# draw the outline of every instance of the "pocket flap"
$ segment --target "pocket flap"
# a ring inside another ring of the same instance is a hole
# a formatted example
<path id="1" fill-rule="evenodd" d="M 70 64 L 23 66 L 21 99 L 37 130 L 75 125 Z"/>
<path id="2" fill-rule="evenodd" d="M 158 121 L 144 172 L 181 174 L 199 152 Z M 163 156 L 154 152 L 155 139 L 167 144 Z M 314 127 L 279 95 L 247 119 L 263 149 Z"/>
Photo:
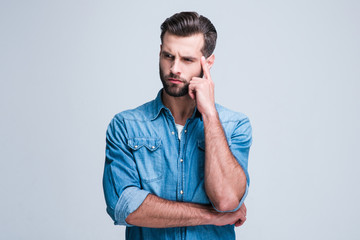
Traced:
<path id="1" fill-rule="evenodd" d="M 205 140 L 198 140 L 198 146 L 201 150 L 205 151 Z"/>
<path id="2" fill-rule="evenodd" d="M 137 150 L 144 146 L 149 150 L 151 151 L 155 151 L 156 150 L 160 147 L 161 143 L 161 139 L 159 138 L 130 138 L 132 139 L 128 139 L 128 146 L 134 150 Z"/>

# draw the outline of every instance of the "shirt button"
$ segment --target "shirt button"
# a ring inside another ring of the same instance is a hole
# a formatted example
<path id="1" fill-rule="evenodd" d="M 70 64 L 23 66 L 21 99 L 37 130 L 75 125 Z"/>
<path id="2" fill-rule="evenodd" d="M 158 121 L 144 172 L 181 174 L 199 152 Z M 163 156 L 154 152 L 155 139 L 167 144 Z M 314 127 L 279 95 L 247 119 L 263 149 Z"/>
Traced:
<path id="1" fill-rule="evenodd" d="M 187 130 L 185 128 L 184 132 L 187 133 Z"/>
<path id="2" fill-rule="evenodd" d="M 174 131 L 171 132 L 173 136 L 175 133 Z"/>
<path id="3" fill-rule="evenodd" d="M 181 189 L 180 194 L 183 194 L 183 190 L 182 191 Z"/>
<path id="4" fill-rule="evenodd" d="M 180 162 L 183 162 L 183 159 L 180 159 Z"/>
<path id="5" fill-rule="evenodd" d="M 153 149 L 156 147 L 154 146 L 150 147 Z"/>
<path id="6" fill-rule="evenodd" d="M 137 148 L 139 146 L 135 145 L 134 147 Z"/>

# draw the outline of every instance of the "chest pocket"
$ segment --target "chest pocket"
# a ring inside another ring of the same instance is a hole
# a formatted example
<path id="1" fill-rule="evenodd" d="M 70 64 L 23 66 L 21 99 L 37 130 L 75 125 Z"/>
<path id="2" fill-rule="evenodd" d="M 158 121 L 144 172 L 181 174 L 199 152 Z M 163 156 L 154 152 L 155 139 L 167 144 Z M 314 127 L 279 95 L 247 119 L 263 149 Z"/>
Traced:
<path id="1" fill-rule="evenodd" d="M 163 176 L 163 152 L 161 146 L 161 138 L 133 138 L 128 140 L 128 146 L 132 149 L 135 160 L 141 180 L 147 182 L 155 181 L 161 179 Z"/>

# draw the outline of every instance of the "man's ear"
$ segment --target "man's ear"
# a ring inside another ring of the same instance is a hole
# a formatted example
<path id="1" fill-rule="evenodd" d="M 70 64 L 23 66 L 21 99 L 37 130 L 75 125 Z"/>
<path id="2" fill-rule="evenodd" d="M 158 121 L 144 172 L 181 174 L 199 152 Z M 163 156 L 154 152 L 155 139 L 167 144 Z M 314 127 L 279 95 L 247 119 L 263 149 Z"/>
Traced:
<path id="1" fill-rule="evenodd" d="M 213 54 L 207 58 L 206 61 L 206 62 L 210 69 L 211 69 L 211 68 L 214 63 L 215 59 L 215 55 Z"/>

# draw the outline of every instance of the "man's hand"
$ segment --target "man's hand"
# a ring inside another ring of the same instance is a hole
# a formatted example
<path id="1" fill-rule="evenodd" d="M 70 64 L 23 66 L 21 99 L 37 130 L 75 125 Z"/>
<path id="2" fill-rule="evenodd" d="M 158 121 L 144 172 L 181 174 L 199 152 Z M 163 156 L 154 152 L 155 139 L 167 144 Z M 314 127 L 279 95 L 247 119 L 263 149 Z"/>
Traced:
<path id="1" fill-rule="evenodd" d="M 243 203 L 240 208 L 239 211 L 240 209 L 243 214 L 242 217 L 238 219 L 239 220 L 235 222 L 235 226 L 238 227 L 242 225 L 244 225 L 242 224 L 246 221 L 247 209 L 245 205 L 245 203 Z"/>
<path id="2" fill-rule="evenodd" d="M 214 84 L 211 78 L 210 69 L 208 65 L 204 56 L 202 56 L 200 61 L 204 75 L 203 78 L 195 77 L 194 76 L 190 82 L 189 89 L 189 96 L 196 101 L 197 107 L 201 114 L 211 116 L 216 113 L 215 103 L 214 90 Z"/>
<path id="3" fill-rule="evenodd" d="M 240 208 L 237 211 L 233 212 L 222 213 L 216 212 L 216 216 L 217 215 L 214 220 L 213 225 L 219 226 L 230 225 L 235 224 L 236 227 L 242 226 L 245 221 L 246 221 L 246 217 L 247 211 L 245 204 L 242 204 Z"/>

